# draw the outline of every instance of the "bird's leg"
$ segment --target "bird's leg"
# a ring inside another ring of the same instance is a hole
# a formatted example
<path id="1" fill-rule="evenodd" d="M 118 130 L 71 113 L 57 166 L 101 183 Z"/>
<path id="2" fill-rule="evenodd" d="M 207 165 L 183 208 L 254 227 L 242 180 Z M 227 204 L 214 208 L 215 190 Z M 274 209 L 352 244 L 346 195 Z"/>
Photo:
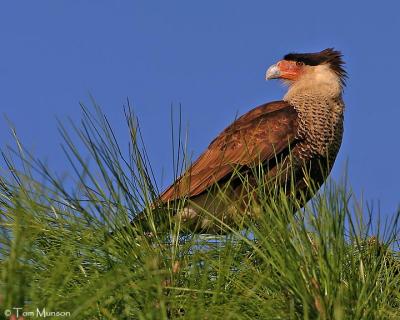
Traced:
<path id="1" fill-rule="evenodd" d="M 208 229 L 212 225 L 212 221 L 206 217 L 204 213 L 202 215 L 200 212 L 201 209 L 196 208 L 196 209 L 189 205 L 182 209 L 183 210 L 178 211 L 175 217 L 177 222 L 181 222 L 184 228 L 193 231 L 191 232 L 203 230 L 204 231 Z"/>
<path id="2" fill-rule="evenodd" d="M 178 220 L 180 220 L 185 223 L 188 222 L 192 221 L 198 217 L 198 212 L 194 209 L 189 206 L 186 207 L 179 211 L 178 212 L 176 216 Z"/>

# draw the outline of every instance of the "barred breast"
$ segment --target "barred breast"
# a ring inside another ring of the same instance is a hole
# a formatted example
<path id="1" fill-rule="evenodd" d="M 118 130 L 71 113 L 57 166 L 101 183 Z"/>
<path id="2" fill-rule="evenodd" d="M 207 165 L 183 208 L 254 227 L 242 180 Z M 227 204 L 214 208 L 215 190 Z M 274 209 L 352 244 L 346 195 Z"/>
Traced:
<path id="1" fill-rule="evenodd" d="M 303 141 L 299 146 L 299 156 L 304 160 L 308 160 L 317 157 L 327 158 L 332 165 L 339 150 L 342 141 L 343 131 L 344 109 L 344 104 L 341 96 L 335 97 L 324 96 L 313 93 L 306 93 L 289 98 L 291 99 L 288 102 L 298 111 L 299 127 L 297 138 Z"/>

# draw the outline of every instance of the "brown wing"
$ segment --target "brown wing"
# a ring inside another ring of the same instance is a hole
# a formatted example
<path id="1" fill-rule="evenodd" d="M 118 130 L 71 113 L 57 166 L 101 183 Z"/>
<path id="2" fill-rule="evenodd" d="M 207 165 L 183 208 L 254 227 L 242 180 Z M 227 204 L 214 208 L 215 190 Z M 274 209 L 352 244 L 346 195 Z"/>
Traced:
<path id="1" fill-rule="evenodd" d="M 211 143 L 208 148 L 192 165 L 189 169 L 168 188 L 162 193 L 160 200 L 164 202 L 177 199 L 184 196 L 195 196 L 203 192 L 215 183 L 232 173 L 235 168 L 239 166 L 250 166 L 273 159 L 278 154 L 288 147 L 294 140 L 297 132 L 298 124 L 297 120 L 298 118 L 296 110 L 286 102 L 282 101 L 276 101 L 259 106 L 239 118 L 229 126 L 215 139 Z"/>

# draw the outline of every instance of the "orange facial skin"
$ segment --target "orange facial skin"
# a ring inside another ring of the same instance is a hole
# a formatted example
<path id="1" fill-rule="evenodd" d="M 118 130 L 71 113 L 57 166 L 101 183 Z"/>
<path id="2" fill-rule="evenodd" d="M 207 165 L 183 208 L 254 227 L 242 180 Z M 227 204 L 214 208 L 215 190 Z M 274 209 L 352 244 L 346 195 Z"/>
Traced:
<path id="1" fill-rule="evenodd" d="M 279 69 L 281 73 L 279 78 L 288 80 L 293 81 L 298 80 L 303 71 L 304 64 L 300 62 L 293 61 L 281 60 L 276 65 Z"/>

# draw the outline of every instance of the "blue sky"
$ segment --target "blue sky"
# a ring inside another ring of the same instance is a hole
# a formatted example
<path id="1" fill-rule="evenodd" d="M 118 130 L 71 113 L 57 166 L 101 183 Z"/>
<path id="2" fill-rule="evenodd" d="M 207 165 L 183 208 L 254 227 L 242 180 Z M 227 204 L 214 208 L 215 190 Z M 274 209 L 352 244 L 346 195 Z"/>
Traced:
<path id="1" fill-rule="evenodd" d="M 349 77 L 344 96 L 346 104 L 344 141 L 332 177 L 339 179 L 348 163 L 349 181 L 358 195 L 381 206 L 382 214 L 388 216 L 396 210 L 400 201 L 400 145 L 399 58 L 400 5 L 398 1 L 371 2 L 361 1 L 208 1 L 153 1 L 91 0 L 71 1 L 37 0 L 33 1 L 1 1 L 0 9 L 0 112 L 12 120 L 24 144 L 40 158 L 45 159 L 58 172 L 69 171 L 61 151 L 56 116 L 65 122 L 69 116 L 77 122 L 80 117 L 79 101 L 90 105 L 89 93 L 93 95 L 108 116 L 123 144 L 128 141 L 123 119 L 123 104 L 130 98 L 139 117 L 152 163 L 158 177 L 165 171 L 164 187 L 170 181 L 172 160 L 170 115 L 171 107 L 177 112 L 181 103 L 183 123 L 188 125 L 190 148 L 195 156 L 205 149 L 210 141 L 239 114 L 265 102 L 282 99 L 286 88 L 276 81 L 265 82 L 264 74 L 267 67 L 290 51 L 311 52 L 334 46 L 343 52 Z M 13 143 L 5 120 L 0 121 L 0 146 Z"/>

